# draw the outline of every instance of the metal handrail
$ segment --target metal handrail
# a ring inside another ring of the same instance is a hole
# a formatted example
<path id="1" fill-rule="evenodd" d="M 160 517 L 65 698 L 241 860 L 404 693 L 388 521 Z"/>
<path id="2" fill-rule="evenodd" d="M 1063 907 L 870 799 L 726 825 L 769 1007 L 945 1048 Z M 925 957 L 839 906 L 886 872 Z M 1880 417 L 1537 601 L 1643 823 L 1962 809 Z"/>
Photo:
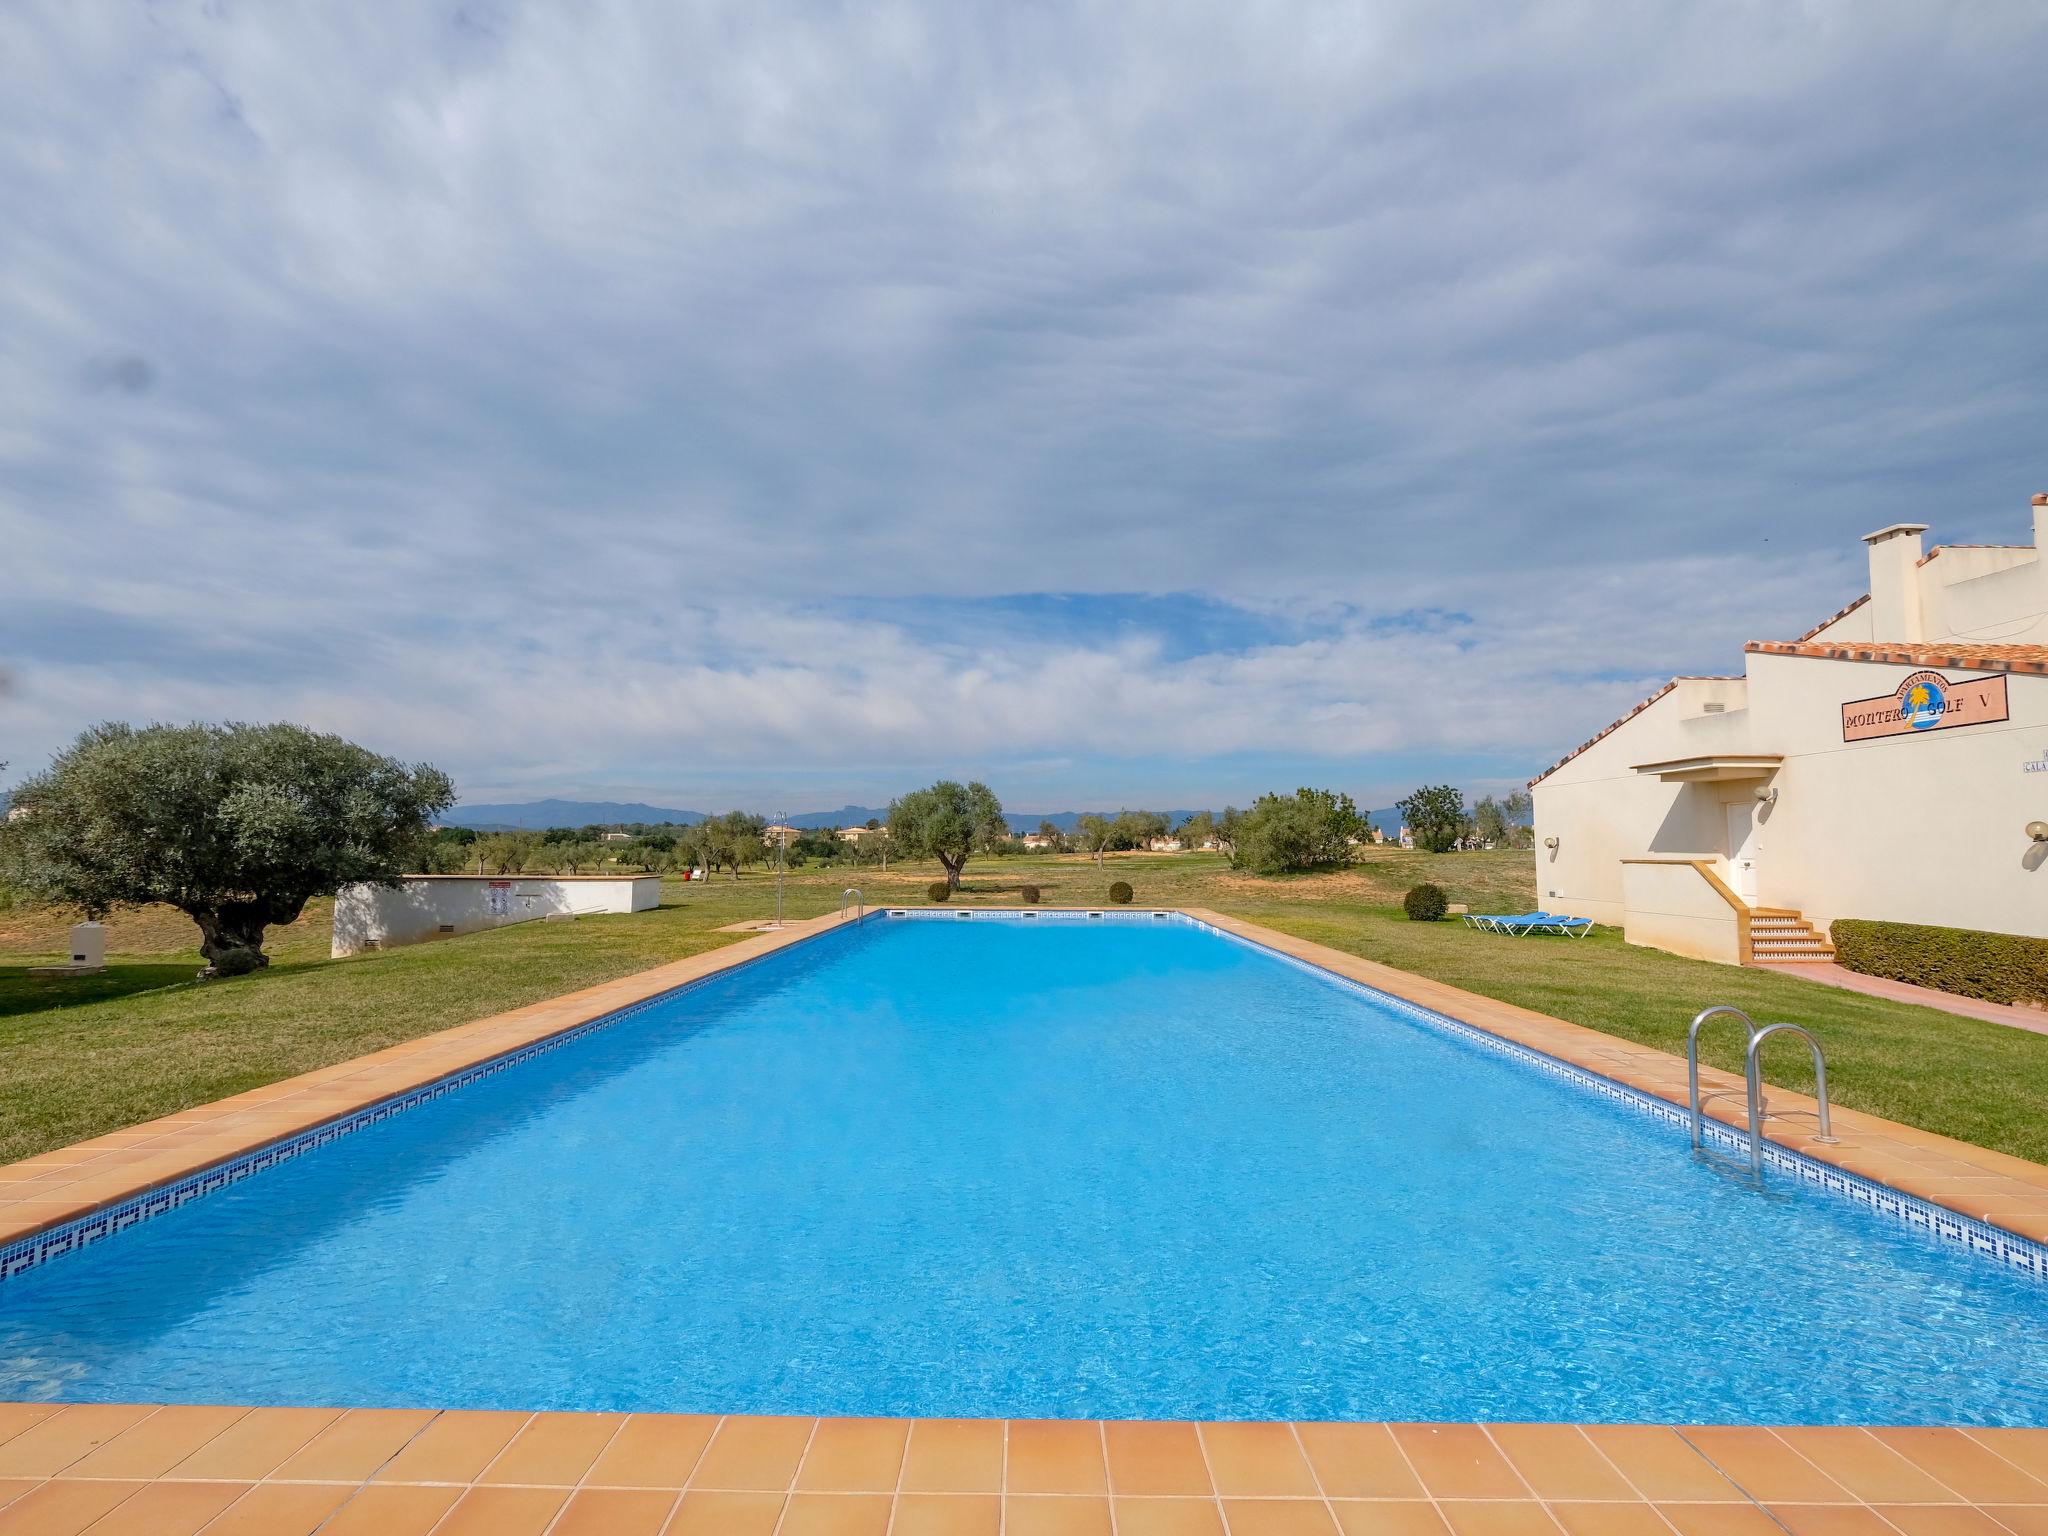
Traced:
<path id="1" fill-rule="evenodd" d="M 1741 1020 L 1747 1029 L 1750 1043 L 1756 1039 L 1759 1028 L 1747 1013 L 1730 1005 L 1714 1005 L 1703 1010 L 1695 1016 L 1688 1029 L 1687 1046 L 1691 1139 L 1692 1148 L 1697 1151 L 1703 1146 L 1703 1117 L 1701 1103 L 1697 1038 L 1703 1024 L 1717 1015 L 1729 1015 Z"/>
<path id="2" fill-rule="evenodd" d="M 1763 1101 L 1759 1054 L 1761 1046 L 1770 1036 L 1783 1031 L 1795 1032 L 1807 1042 L 1812 1052 L 1816 1081 L 1816 1095 L 1819 1108 L 1817 1142 L 1833 1145 L 1837 1139 L 1832 1136 L 1826 1084 L 1824 1055 L 1817 1039 L 1803 1027 L 1788 1023 L 1775 1023 L 1758 1030 L 1751 1036 L 1746 1053 L 1746 1066 L 1751 1168 L 1753 1173 L 1761 1173 Z"/>
<path id="3" fill-rule="evenodd" d="M 856 913 L 855 922 L 859 923 L 864 921 L 864 896 L 860 888 L 850 888 L 843 889 L 839 914 L 841 921 L 845 917 L 850 897 Z"/>

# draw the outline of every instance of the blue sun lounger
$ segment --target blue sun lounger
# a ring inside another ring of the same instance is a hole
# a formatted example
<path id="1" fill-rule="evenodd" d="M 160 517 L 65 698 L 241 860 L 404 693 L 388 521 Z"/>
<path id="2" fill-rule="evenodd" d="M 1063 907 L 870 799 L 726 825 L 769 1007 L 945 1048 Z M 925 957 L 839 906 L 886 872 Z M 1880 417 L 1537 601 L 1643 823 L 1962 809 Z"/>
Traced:
<path id="1" fill-rule="evenodd" d="M 1592 920 L 1561 914 L 1553 914 L 1539 911 L 1525 914 L 1468 916 L 1468 925 L 1487 931 L 1522 936 L 1537 932 L 1584 938 L 1593 927 Z"/>

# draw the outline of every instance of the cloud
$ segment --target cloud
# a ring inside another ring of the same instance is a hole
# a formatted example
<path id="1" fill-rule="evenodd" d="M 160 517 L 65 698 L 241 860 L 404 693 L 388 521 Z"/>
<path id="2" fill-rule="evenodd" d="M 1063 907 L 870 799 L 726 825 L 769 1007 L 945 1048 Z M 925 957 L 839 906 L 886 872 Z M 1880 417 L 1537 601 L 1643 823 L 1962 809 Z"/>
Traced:
<path id="1" fill-rule="evenodd" d="M 936 762 L 1045 773 L 1077 793 L 1143 765 L 1197 783 L 1316 764 L 1365 776 L 1437 757 L 1469 773 L 1517 777 L 1603 724 L 1663 673 L 1732 668 L 1741 639 L 1795 633 L 1861 589 L 1854 535 L 1910 516 L 1949 538 L 2011 539 L 2037 481 L 2048 370 L 2037 78 L 2048 15 L 2032 5 L 1722 7 L 1622 15 L 1600 6 L 1232 4 L 494 5 L 471 2 L 350 15 L 243 4 L 127 11 L 37 3 L 0 12 L 0 206 L 0 478 L 0 651 L 22 680 L 0 723 L 18 768 L 101 715 L 301 716 L 445 763 L 475 788 L 696 787 L 727 793 L 838 770 L 879 783 Z"/>

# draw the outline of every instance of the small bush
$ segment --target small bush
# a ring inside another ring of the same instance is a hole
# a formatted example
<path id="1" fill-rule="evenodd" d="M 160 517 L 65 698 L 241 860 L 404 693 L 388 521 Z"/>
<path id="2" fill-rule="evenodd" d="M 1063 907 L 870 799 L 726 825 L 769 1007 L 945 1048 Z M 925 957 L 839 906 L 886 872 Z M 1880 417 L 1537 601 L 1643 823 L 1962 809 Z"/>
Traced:
<path id="1" fill-rule="evenodd" d="M 947 902 L 953 890 L 946 881 L 935 881 L 928 886 L 926 894 L 929 901 L 936 903 Z"/>
<path id="2" fill-rule="evenodd" d="M 1997 1003 L 2048 1001 L 2048 939 L 1951 928 L 1844 918 L 1831 924 L 1830 937 L 1839 963 L 1850 970 Z"/>
<path id="3" fill-rule="evenodd" d="M 1410 921 L 1433 922 L 1442 920 L 1447 913 L 1448 903 L 1445 892 L 1436 884 L 1422 883 L 1409 890 L 1403 900 L 1403 908 Z"/>
<path id="4" fill-rule="evenodd" d="M 1028 884 L 1021 887 L 1020 894 L 1021 899 L 1026 905 L 1037 905 L 1041 899 L 1041 889 L 1037 886 Z"/>
<path id="5" fill-rule="evenodd" d="M 1134 892 L 1132 886 L 1126 881 L 1117 881 L 1110 886 L 1108 894 L 1110 902 L 1118 904 L 1128 904 L 1134 899 Z"/>

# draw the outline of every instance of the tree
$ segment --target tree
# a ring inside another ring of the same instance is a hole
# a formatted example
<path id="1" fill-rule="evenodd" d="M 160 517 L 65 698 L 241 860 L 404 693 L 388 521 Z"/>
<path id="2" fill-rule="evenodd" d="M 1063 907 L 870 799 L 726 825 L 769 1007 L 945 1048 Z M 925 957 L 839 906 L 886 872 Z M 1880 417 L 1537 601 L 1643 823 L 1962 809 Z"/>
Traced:
<path id="1" fill-rule="evenodd" d="M 1476 837 L 1484 844 L 1504 845 L 1509 839 L 1508 823 L 1502 807 L 1489 795 L 1481 798 L 1473 807 L 1472 820 Z"/>
<path id="2" fill-rule="evenodd" d="M 767 822 L 762 817 L 736 810 L 708 819 L 692 830 L 697 834 L 697 847 L 708 871 L 729 866 L 734 880 L 738 881 L 741 864 L 758 862 L 766 852 L 764 837 Z"/>
<path id="3" fill-rule="evenodd" d="M 1532 847 L 1534 839 L 1532 798 L 1526 789 L 1516 789 L 1502 799 L 1501 808 L 1513 845 L 1521 847 Z"/>
<path id="4" fill-rule="evenodd" d="M 1350 841 L 1364 825 L 1349 795 L 1303 787 L 1290 797 L 1269 794 L 1262 797 L 1238 819 L 1233 865 L 1264 873 L 1340 868 L 1351 861 Z"/>
<path id="5" fill-rule="evenodd" d="M 408 862 L 420 856 L 432 818 L 455 801 L 449 776 L 427 765 L 408 765 L 336 737 L 291 724 L 148 726 L 107 723 L 85 732 L 42 773 L 17 788 L 13 803 L 30 811 L 19 822 L 31 880 L 42 894 L 77 904 L 95 918 L 117 907 L 162 902 L 185 912 L 199 926 L 208 975 L 235 975 L 267 965 L 261 944 L 267 927 L 296 921 L 308 900 L 357 881 L 396 887 Z"/>
<path id="6" fill-rule="evenodd" d="M 1099 870 L 1102 866 L 1104 852 L 1113 845 L 1116 834 L 1114 821 L 1091 812 L 1078 817 L 1073 841 L 1082 851 L 1094 854 Z"/>
<path id="7" fill-rule="evenodd" d="M 898 853 L 908 857 L 936 857 L 946 872 L 949 890 L 957 890 L 969 854 L 1007 836 L 1007 826 L 999 801 L 986 785 L 976 780 L 964 786 L 955 781 L 943 781 L 892 801 L 888 817 L 888 839 Z"/>
<path id="8" fill-rule="evenodd" d="M 1448 785 L 1420 787 L 1406 798 L 1397 802 L 1397 808 L 1411 832 L 1417 847 L 1436 853 L 1448 851 L 1458 839 L 1464 821 L 1465 811 L 1462 792 Z"/>
<path id="9" fill-rule="evenodd" d="M 1235 865 L 1244 822 L 1244 813 L 1233 807 L 1227 806 L 1215 823 L 1214 832 L 1220 848 Z"/>
<path id="10" fill-rule="evenodd" d="M 1143 811 L 1122 811 L 1114 824 L 1114 846 L 1123 849 L 1142 849 L 1148 846 L 1152 838 L 1165 837 L 1169 829 L 1167 818 L 1160 813 Z"/>
<path id="11" fill-rule="evenodd" d="M 1216 819 L 1210 811 L 1199 811 L 1187 817 L 1176 832 L 1184 847 L 1198 850 L 1207 842 L 1217 836 Z"/>

